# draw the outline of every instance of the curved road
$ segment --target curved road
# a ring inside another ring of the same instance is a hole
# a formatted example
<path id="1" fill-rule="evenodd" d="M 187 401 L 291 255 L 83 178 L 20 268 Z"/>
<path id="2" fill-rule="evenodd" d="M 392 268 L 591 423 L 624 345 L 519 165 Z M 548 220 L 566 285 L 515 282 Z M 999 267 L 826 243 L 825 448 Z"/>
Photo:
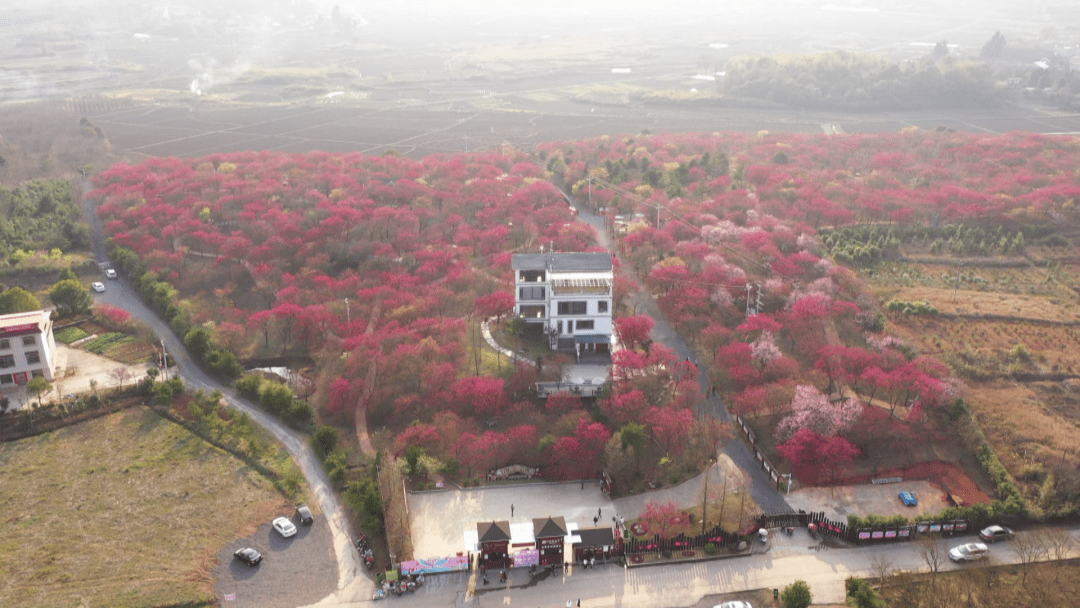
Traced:
<path id="1" fill-rule="evenodd" d="M 357 585 L 371 588 L 362 592 L 374 594 L 374 586 L 368 578 L 358 576 L 360 562 L 352 544 L 342 505 L 333 490 L 322 464 L 304 437 L 237 394 L 234 390 L 204 372 L 189 355 L 183 343 L 157 314 L 145 304 L 136 290 L 122 276 L 109 281 L 105 292 L 95 294 L 95 301 L 111 304 L 127 311 L 150 326 L 164 344 L 177 372 L 184 380 L 186 387 L 211 392 L 220 389 L 228 406 L 248 414 L 254 422 L 265 429 L 284 445 L 302 472 L 329 525 L 334 538 L 334 549 L 338 564 L 338 590 Z M 82 205 L 91 226 L 95 256 L 99 264 L 108 262 L 102 230 L 92 201 L 83 198 Z"/>

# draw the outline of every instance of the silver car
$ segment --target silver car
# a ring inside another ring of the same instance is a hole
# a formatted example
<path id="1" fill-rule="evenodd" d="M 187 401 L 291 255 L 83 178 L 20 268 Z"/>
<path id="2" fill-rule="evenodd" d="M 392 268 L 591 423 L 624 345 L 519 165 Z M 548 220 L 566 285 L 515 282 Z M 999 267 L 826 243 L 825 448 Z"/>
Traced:
<path id="1" fill-rule="evenodd" d="M 954 561 L 960 563 L 982 559 L 987 557 L 989 553 L 987 546 L 982 543 L 967 543 L 953 548 L 949 552 L 949 557 Z"/>

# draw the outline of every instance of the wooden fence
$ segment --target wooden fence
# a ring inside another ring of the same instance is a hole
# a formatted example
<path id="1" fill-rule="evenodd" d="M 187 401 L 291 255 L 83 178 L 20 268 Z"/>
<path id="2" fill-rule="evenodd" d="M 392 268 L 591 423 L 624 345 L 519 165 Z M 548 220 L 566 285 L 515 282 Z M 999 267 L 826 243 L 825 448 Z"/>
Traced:
<path id="1" fill-rule="evenodd" d="M 755 457 L 769 476 L 777 489 L 781 489 L 781 479 L 783 475 L 769 462 L 763 453 L 756 445 L 756 437 L 753 432 L 740 415 L 736 415 L 736 419 L 751 445 Z"/>
<path id="2" fill-rule="evenodd" d="M 790 526 L 795 527 L 806 527 L 812 522 L 821 533 L 855 544 L 868 544 L 910 540 L 917 535 L 936 534 L 947 536 L 955 534 L 967 534 L 974 529 L 973 523 L 965 519 L 950 519 L 919 521 L 914 523 L 901 525 L 892 525 L 854 529 L 849 527 L 846 523 L 833 521 L 825 517 L 824 513 L 786 512 L 787 513 L 764 514 L 758 518 L 759 527 L 770 528 Z"/>

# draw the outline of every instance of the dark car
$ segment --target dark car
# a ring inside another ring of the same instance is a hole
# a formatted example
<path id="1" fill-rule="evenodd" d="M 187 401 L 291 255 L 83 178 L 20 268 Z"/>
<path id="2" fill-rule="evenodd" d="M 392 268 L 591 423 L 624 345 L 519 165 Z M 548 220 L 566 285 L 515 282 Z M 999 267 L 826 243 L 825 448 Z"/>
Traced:
<path id="1" fill-rule="evenodd" d="M 986 542 L 995 542 L 1001 540 L 1008 540 L 1014 537 L 1013 531 L 1009 528 L 997 525 L 992 525 L 980 531 L 979 534 L 980 538 Z"/>
<path id="2" fill-rule="evenodd" d="M 235 558 L 247 564 L 252 567 L 257 566 L 262 560 L 262 555 L 253 548 L 248 547 L 246 548 L 238 549 L 234 554 Z"/>
<path id="3" fill-rule="evenodd" d="M 311 525 L 313 522 L 313 516 L 309 508 L 305 505 L 301 505 L 296 508 L 296 515 L 302 525 Z"/>

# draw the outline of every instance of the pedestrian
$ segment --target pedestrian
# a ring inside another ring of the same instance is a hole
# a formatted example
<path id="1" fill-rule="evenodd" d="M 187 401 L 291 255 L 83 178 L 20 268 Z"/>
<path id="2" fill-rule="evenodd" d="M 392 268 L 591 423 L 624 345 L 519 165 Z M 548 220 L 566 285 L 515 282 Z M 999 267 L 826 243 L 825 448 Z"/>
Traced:
<path id="1" fill-rule="evenodd" d="M 598 511 L 597 518 L 601 517 L 602 513 L 602 508 L 598 508 Z"/>
<path id="2" fill-rule="evenodd" d="M 584 479 L 582 479 L 581 484 L 581 488 L 583 491 L 584 487 Z"/>
<path id="3" fill-rule="evenodd" d="M 594 525 L 595 527 L 598 522 L 599 517 L 594 517 Z"/>
<path id="4" fill-rule="evenodd" d="M 577 601 L 577 607 L 580 608 L 581 604 L 581 602 L 580 597 Z"/>
<path id="5" fill-rule="evenodd" d="M 568 599 L 566 602 L 566 608 L 572 608 L 573 605 L 571 600 Z"/>
<path id="6" fill-rule="evenodd" d="M 514 506 L 512 503 L 510 507 L 511 511 L 511 517 L 513 517 L 514 513 Z"/>

